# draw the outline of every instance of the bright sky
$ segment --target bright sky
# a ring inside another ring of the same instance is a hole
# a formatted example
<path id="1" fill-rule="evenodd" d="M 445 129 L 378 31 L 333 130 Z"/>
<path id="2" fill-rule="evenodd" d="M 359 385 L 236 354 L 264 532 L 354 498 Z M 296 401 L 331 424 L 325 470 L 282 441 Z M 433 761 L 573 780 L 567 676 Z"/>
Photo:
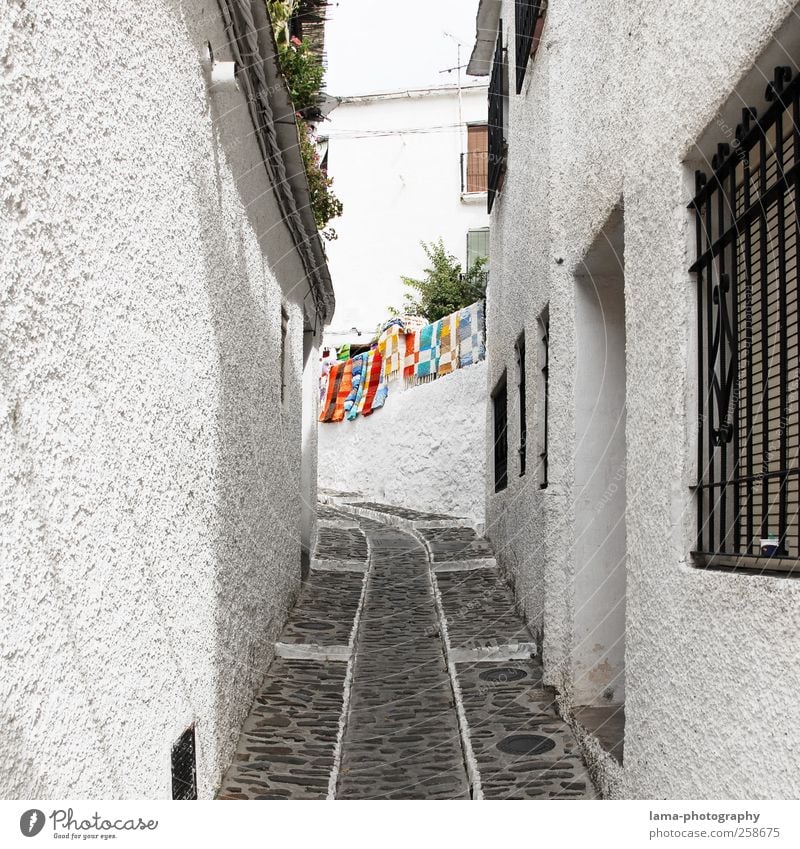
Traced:
<path id="1" fill-rule="evenodd" d="M 331 0 L 326 31 L 326 50 L 328 61 L 325 88 L 333 97 L 387 90 L 453 84 L 457 81 L 456 73 L 438 73 L 443 70 L 457 65 L 457 44 L 446 32 L 462 42 L 461 64 L 466 64 L 473 47 L 478 0 L 406 0 L 400 4 L 379 0 Z"/>

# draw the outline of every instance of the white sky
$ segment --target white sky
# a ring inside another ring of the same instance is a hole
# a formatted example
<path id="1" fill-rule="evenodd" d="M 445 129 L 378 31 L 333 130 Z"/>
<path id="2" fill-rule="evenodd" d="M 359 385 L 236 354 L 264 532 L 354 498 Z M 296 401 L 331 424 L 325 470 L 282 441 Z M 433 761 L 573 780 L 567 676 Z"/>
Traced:
<path id="1" fill-rule="evenodd" d="M 461 50 L 461 64 L 466 64 L 473 47 L 478 0 L 406 0 L 399 4 L 381 0 L 332 0 L 326 32 L 326 50 L 328 61 L 325 88 L 330 95 L 341 96 L 385 90 L 456 84 L 456 73 L 438 73 L 457 64 L 457 43 L 444 34 L 449 32 L 463 43 Z"/>

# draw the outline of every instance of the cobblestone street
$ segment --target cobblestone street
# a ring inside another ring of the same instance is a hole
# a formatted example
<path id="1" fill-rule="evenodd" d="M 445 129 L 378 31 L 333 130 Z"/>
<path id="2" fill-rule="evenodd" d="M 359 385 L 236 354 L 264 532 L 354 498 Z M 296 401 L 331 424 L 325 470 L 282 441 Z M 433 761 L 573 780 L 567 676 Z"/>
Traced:
<path id="1" fill-rule="evenodd" d="M 553 692 L 544 686 L 535 642 L 516 610 L 512 592 L 497 571 L 490 544 L 458 519 L 352 500 L 319 509 L 319 536 L 310 574 L 276 648 L 276 657 L 243 729 L 234 760 L 217 795 L 223 799 L 538 799 L 593 798 L 596 794 L 570 728 L 557 716 Z"/>

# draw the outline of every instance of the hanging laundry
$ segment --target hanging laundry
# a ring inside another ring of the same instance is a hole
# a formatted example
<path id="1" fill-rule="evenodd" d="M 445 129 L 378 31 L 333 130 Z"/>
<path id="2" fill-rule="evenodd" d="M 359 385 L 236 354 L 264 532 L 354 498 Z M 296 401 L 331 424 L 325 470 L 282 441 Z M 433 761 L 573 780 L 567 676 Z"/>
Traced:
<path id="1" fill-rule="evenodd" d="M 366 378 L 363 384 L 364 390 L 359 401 L 359 413 L 365 416 L 370 415 L 373 409 L 373 404 L 380 382 L 382 370 L 382 358 L 377 349 L 373 349 L 369 354 L 369 358 L 366 370 Z"/>
<path id="2" fill-rule="evenodd" d="M 340 422 L 344 419 L 345 411 L 345 403 L 352 389 L 352 373 L 353 361 L 349 359 L 341 365 L 342 371 L 342 375 L 335 401 L 335 407 L 332 418 L 332 422 Z"/>
<path id="3" fill-rule="evenodd" d="M 408 387 L 413 383 L 415 362 L 415 358 L 417 347 L 417 332 L 412 331 L 405 334 L 405 347 L 404 368 L 403 373 L 405 385 Z"/>
<path id="4" fill-rule="evenodd" d="M 350 343 L 346 343 L 337 349 L 337 359 L 340 361 L 347 361 L 350 357 Z"/>
<path id="5" fill-rule="evenodd" d="M 440 377 L 450 373 L 459 367 L 458 342 L 459 312 L 448 315 L 441 320 L 441 327 L 437 374 Z"/>
<path id="6" fill-rule="evenodd" d="M 319 421 L 324 422 L 332 422 L 334 414 L 339 390 L 344 372 L 345 363 L 333 363 L 330 369 L 325 399 L 320 412 Z"/>
<path id="7" fill-rule="evenodd" d="M 359 413 L 358 405 L 363 393 L 366 381 L 366 371 L 369 358 L 369 354 L 365 352 L 356 356 L 352 360 L 352 388 L 347 398 L 344 403 L 345 417 L 351 421 L 355 419 Z"/>
<path id="8" fill-rule="evenodd" d="M 400 339 L 402 331 L 400 324 L 392 323 L 382 332 L 378 342 L 378 349 L 383 360 L 383 370 L 384 380 L 389 381 L 394 379 L 398 376 L 401 367 L 400 352 Z"/>
<path id="9" fill-rule="evenodd" d="M 460 367 L 472 365 L 485 359 L 485 324 L 484 301 L 479 301 L 459 311 L 459 326 L 458 330 L 459 348 L 459 361 Z"/>
<path id="10" fill-rule="evenodd" d="M 437 367 L 437 349 L 439 342 L 439 334 L 441 327 L 441 322 L 436 322 L 423 327 L 418 334 L 418 344 L 415 356 L 415 366 L 414 375 L 416 384 L 428 382 L 435 379 Z"/>

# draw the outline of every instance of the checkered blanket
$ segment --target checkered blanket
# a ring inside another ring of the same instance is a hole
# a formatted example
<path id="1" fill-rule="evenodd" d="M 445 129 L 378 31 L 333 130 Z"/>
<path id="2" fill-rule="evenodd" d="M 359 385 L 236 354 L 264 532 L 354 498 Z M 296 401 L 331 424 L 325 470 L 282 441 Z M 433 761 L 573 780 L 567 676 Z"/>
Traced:
<path id="1" fill-rule="evenodd" d="M 406 332 L 405 339 L 405 351 L 403 377 L 407 387 L 413 384 L 415 368 L 415 362 L 418 340 L 418 331 Z"/>
<path id="2" fill-rule="evenodd" d="M 352 387 L 352 374 L 353 360 L 350 359 L 341 364 L 342 369 L 342 373 L 337 394 L 336 395 L 334 412 L 331 421 L 336 422 L 340 422 L 344 419 L 345 411 L 345 404 L 350 394 Z"/>
<path id="3" fill-rule="evenodd" d="M 383 372 L 384 380 L 390 381 L 396 378 L 399 374 L 401 366 L 400 342 L 401 334 L 405 333 L 400 325 L 396 323 L 385 328 L 380 337 L 378 343 L 378 351 L 380 352 L 383 362 Z"/>
<path id="4" fill-rule="evenodd" d="M 366 370 L 366 377 L 362 384 L 364 389 L 358 403 L 358 412 L 365 416 L 370 415 L 373 409 L 373 404 L 379 385 L 382 369 L 382 358 L 377 349 L 372 349 L 368 355 L 368 360 Z"/>
<path id="5" fill-rule="evenodd" d="M 415 358 L 414 377 L 417 384 L 428 382 L 435 379 L 437 373 L 439 336 L 441 328 L 441 320 L 422 328 L 417 335 L 417 348 L 415 352 Z"/>
<path id="6" fill-rule="evenodd" d="M 441 326 L 438 359 L 437 376 L 441 377 L 452 372 L 459 367 L 458 344 L 459 312 L 448 315 L 441 320 Z"/>
<path id="7" fill-rule="evenodd" d="M 476 363 L 485 359 L 485 324 L 484 301 L 479 301 L 459 311 L 458 316 L 459 364 L 462 368 Z"/>

